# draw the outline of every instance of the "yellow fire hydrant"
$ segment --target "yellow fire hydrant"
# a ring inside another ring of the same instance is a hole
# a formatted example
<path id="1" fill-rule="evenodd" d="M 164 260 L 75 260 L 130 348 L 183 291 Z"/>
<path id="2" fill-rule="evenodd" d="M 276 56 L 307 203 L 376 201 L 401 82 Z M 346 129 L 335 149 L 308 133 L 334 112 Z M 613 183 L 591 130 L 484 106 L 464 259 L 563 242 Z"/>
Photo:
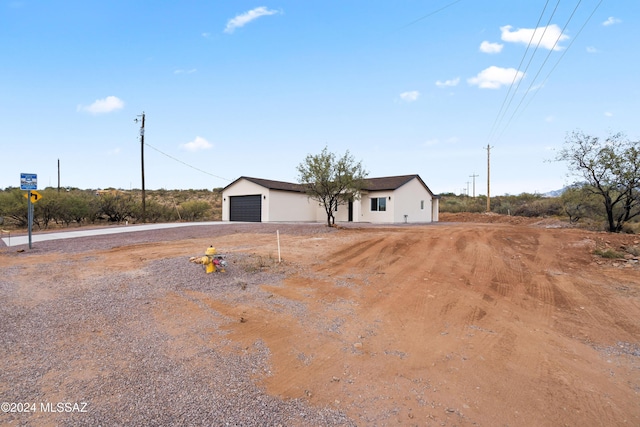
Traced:
<path id="1" fill-rule="evenodd" d="M 225 272 L 226 263 L 222 255 L 216 254 L 216 249 L 212 246 L 206 249 L 204 256 L 200 258 L 199 263 L 203 265 L 207 274 L 215 272 Z"/>

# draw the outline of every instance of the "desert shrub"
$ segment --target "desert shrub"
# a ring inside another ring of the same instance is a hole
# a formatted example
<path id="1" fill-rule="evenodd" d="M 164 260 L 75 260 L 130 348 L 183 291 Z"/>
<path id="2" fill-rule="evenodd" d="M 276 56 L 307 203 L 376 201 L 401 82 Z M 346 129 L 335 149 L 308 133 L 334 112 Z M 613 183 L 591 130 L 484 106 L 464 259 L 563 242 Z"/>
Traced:
<path id="1" fill-rule="evenodd" d="M 211 207 L 208 202 L 204 201 L 196 200 L 192 200 L 182 203 L 180 206 L 180 210 L 182 219 L 189 221 L 193 221 L 205 218 L 210 211 L 211 211 Z"/>
<path id="2" fill-rule="evenodd" d="M 484 212 L 486 209 L 486 196 L 480 196 L 475 198 L 466 196 L 457 196 L 450 193 L 446 195 L 441 195 L 440 203 L 439 204 L 440 212 L 454 213 L 465 212 Z"/>
<path id="3" fill-rule="evenodd" d="M 562 203 L 556 198 L 541 198 L 524 204 L 517 207 L 513 213 L 515 216 L 534 217 L 558 216 L 562 214 Z"/>
<path id="4" fill-rule="evenodd" d="M 588 191 L 585 187 L 579 186 L 572 186 L 574 187 L 567 188 L 560 197 L 563 213 L 568 216 L 571 223 L 576 223 L 585 218 L 594 219 L 601 217 L 604 213 L 601 202 L 597 199 L 594 194 Z"/>
<path id="5" fill-rule="evenodd" d="M 115 222 L 119 223 L 127 220 L 136 218 L 141 210 L 141 208 L 137 206 L 138 202 L 129 194 L 115 192 L 114 194 L 105 194 L 98 196 L 100 211 L 101 215 L 105 216 L 110 222 Z"/>
<path id="6" fill-rule="evenodd" d="M 4 217 L 8 225 L 10 223 L 18 227 L 26 227 L 28 222 L 27 201 L 24 197 L 24 192 L 17 188 L 11 188 L 0 192 L 0 216 Z"/>
<path id="7" fill-rule="evenodd" d="M 161 221 L 172 221 L 178 218 L 173 209 L 155 200 L 149 200 L 145 202 L 145 221 L 155 223 Z M 137 203 L 136 218 L 142 218 L 141 203 Z"/>
<path id="8" fill-rule="evenodd" d="M 609 249 L 597 249 L 594 251 L 594 255 L 595 254 L 602 257 L 602 258 L 613 259 L 619 259 L 624 258 L 624 254 L 613 250 L 614 249 L 607 248 Z"/>

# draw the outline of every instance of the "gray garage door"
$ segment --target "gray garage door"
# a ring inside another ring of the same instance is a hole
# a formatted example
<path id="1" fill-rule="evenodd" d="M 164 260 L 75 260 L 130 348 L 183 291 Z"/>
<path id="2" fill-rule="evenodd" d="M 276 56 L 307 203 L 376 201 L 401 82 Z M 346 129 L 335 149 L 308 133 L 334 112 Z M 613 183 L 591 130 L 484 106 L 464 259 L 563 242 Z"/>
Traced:
<path id="1" fill-rule="evenodd" d="M 245 196 L 230 196 L 230 221 L 261 222 L 261 195 L 249 195 Z"/>

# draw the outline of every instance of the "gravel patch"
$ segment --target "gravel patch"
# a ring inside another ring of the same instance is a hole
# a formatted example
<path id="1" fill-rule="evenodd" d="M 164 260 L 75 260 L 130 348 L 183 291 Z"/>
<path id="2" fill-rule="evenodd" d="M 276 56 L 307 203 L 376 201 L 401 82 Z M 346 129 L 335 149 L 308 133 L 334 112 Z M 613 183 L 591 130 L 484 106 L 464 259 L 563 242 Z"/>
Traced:
<path id="1" fill-rule="evenodd" d="M 222 326 L 238 319 L 230 319 L 208 308 L 208 316 L 192 319 L 175 319 L 188 333 L 178 329 L 173 333 L 160 325 L 157 317 L 170 294 L 186 298 L 193 292 L 203 293 L 229 304 L 267 300 L 270 310 L 305 314 L 305 305 L 268 294 L 259 285 L 268 284 L 277 286 L 296 266 L 276 266 L 254 255 L 235 253 L 227 255 L 229 266 L 226 273 L 205 275 L 198 264 L 189 263 L 184 257 L 168 258 L 151 262 L 134 271 L 89 275 L 78 283 L 67 262 L 39 265 L 37 274 L 30 272 L 36 282 L 30 283 L 25 266 L 4 267 L 0 276 L 0 358 L 4 362 L 0 375 L 0 402 L 33 403 L 28 412 L 0 412 L 0 425 L 34 425 L 83 426 L 87 425 L 212 426 L 346 426 L 356 424 L 343 413 L 329 408 L 313 407 L 300 399 L 284 400 L 267 394 L 259 385 L 259 379 L 270 375 L 270 351 L 263 341 L 258 340 L 249 347 L 240 348 L 226 339 Z M 131 233 L 127 235 L 69 239 L 62 249 L 57 242 L 40 242 L 30 253 L 64 252 L 73 253 L 146 242 L 203 237 L 203 227 L 191 231 L 187 228 Z M 267 225 L 213 226 L 206 235 L 221 235 L 240 232 L 321 233 L 333 232 L 326 227 L 312 225 L 289 226 Z M 2 248 L 3 255 L 14 256 L 16 248 Z"/>
<path id="2" fill-rule="evenodd" d="M 307 235 L 321 234 L 336 232 L 336 229 L 327 227 L 326 225 L 313 223 L 303 224 L 246 223 L 238 224 L 230 223 L 227 224 L 189 226 L 156 230 L 149 230 L 118 234 L 104 235 L 58 240 L 52 240 L 33 243 L 32 249 L 28 249 L 28 245 L 21 245 L 8 247 L 0 239 L 0 253 L 10 255 L 20 250 L 24 250 L 31 254 L 36 253 L 47 253 L 51 252 L 72 253 L 96 250 L 112 249 L 117 247 L 161 241 L 169 241 L 189 239 L 198 239 L 204 237 L 216 237 L 239 233 L 275 234 L 277 230 L 282 234 L 298 235 L 302 234 Z"/>

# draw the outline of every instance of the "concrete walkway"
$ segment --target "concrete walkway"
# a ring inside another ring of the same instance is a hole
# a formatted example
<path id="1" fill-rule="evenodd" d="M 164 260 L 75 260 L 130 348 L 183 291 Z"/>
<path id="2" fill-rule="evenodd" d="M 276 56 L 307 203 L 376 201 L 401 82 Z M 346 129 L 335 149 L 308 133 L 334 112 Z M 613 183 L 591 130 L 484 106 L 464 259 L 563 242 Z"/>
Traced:
<path id="1" fill-rule="evenodd" d="M 218 225 L 229 224 L 225 222 L 215 221 L 217 222 L 199 222 L 177 223 L 144 224 L 140 225 L 123 225 L 89 229 L 69 231 L 38 233 L 32 233 L 32 243 L 50 240 L 66 239 L 73 238 L 132 232 L 160 229 L 192 226 L 213 225 Z M 28 235 L 22 235 L 18 236 L 11 236 L 3 237 L 2 240 L 7 246 L 16 246 L 29 244 Z"/>

